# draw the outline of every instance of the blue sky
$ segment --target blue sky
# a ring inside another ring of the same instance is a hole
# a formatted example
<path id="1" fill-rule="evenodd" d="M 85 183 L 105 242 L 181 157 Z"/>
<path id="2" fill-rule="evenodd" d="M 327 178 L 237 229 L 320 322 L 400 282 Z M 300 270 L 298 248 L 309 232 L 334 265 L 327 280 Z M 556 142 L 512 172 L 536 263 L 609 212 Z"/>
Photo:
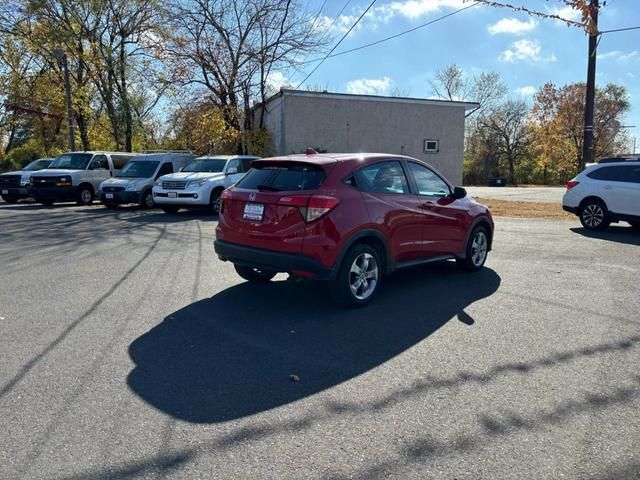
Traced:
<path id="1" fill-rule="evenodd" d="M 531 17 L 525 14 L 481 5 L 471 8 L 425 28 L 379 45 L 327 60 L 307 81 L 305 85 L 318 85 L 336 92 L 387 94 L 396 88 L 412 97 L 428 97 L 434 95 L 429 82 L 435 71 L 456 62 L 470 77 L 482 71 L 498 71 L 510 88 L 510 95 L 530 99 L 535 90 L 548 81 L 561 85 L 586 80 L 587 36 L 581 30 L 558 21 Z M 414 27 L 470 4 L 461 0 L 379 0 L 335 52 L 356 47 Z M 631 97 L 632 109 L 624 124 L 639 126 L 629 132 L 640 139 L 640 30 L 603 35 L 598 51 L 597 84 L 613 82 L 625 85 Z M 601 9 L 599 27 L 603 30 L 640 25 L 640 0 L 609 0 Z M 371 0 L 352 0 L 339 19 L 335 17 L 347 0 L 326 0 L 320 21 L 331 27 L 337 40 L 364 10 Z M 572 12 L 558 0 L 512 0 L 513 4 L 556 12 L 565 18 L 571 18 Z M 285 83 L 297 85 L 314 66 L 308 64 L 305 70 L 282 79 Z M 311 11 L 319 9 L 323 1 L 313 0 L 308 7 Z"/>

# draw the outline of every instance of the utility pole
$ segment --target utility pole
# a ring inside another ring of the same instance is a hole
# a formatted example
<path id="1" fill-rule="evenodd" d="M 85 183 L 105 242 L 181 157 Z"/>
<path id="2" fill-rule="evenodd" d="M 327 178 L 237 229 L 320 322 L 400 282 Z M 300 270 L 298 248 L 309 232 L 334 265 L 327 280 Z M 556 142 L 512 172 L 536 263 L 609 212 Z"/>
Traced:
<path id="1" fill-rule="evenodd" d="M 590 11 L 589 34 L 588 66 L 586 92 L 583 143 L 581 166 L 582 171 L 585 167 L 586 163 L 593 163 L 593 126 L 595 93 L 596 61 L 596 55 L 598 39 L 598 11 L 599 7 L 598 0 L 591 0 L 589 9 Z"/>
<path id="2" fill-rule="evenodd" d="M 63 67 L 65 87 L 66 100 L 69 141 L 70 150 L 75 152 L 75 141 L 73 123 L 73 113 L 71 101 L 71 92 L 69 74 L 67 59 L 66 54 L 60 49 L 55 49 L 53 53 L 61 62 Z"/>

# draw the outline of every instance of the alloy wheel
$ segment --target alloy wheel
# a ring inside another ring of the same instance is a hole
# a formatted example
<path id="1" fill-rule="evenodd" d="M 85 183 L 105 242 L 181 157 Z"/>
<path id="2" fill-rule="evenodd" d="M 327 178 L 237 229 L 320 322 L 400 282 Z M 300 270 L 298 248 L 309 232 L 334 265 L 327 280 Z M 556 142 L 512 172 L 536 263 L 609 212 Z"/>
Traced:
<path id="1" fill-rule="evenodd" d="M 379 271 L 375 256 L 365 252 L 356 257 L 351 266 L 349 276 L 349 283 L 350 289 L 355 298 L 359 300 L 365 300 L 371 296 L 375 290 L 379 280 Z"/>
<path id="2" fill-rule="evenodd" d="M 487 237 L 484 231 L 478 231 L 474 237 L 472 242 L 471 251 L 471 259 L 474 265 L 478 266 L 482 265 L 485 260 L 487 255 L 488 247 Z"/>
<path id="3" fill-rule="evenodd" d="M 604 218 L 604 213 L 603 209 L 600 205 L 596 204 L 589 204 L 583 209 L 582 216 L 583 220 L 586 225 L 592 228 L 596 228 L 603 222 Z"/>

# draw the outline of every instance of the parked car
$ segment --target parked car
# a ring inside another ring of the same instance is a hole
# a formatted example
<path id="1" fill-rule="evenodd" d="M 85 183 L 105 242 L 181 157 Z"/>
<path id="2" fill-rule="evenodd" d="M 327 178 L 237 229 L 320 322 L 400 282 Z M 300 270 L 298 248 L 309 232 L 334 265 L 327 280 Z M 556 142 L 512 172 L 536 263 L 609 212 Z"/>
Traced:
<path id="1" fill-rule="evenodd" d="M 477 270 L 482 267 L 492 246 L 494 224 L 489 209 L 468 196 L 463 188 L 452 185 L 427 164 L 413 158 L 383 154 L 308 154 L 264 159 L 252 162 L 252 170 L 235 185 L 223 192 L 220 216 L 216 230 L 215 251 L 221 260 L 232 262 L 238 274 L 250 282 L 270 281 L 278 271 L 294 276 L 329 281 L 334 298 L 346 306 L 361 306 L 370 301 L 384 276 L 399 268 L 446 259 L 456 259 L 464 269 Z"/>
<path id="2" fill-rule="evenodd" d="M 10 204 L 15 203 L 19 200 L 24 198 L 28 198 L 27 188 L 30 182 L 31 174 L 35 171 L 41 170 L 48 167 L 53 160 L 49 158 L 42 158 L 31 162 L 21 169 L 16 171 L 0 174 L 0 195 L 5 202 Z"/>
<path id="3" fill-rule="evenodd" d="M 137 204 L 143 208 L 151 208 L 155 206 L 152 193 L 152 189 L 155 182 L 161 176 L 174 173 L 186 165 L 195 157 L 192 153 L 168 151 L 168 152 L 143 155 L 134 158 L 130 161 L 113 177 L 101 183 L 100 188 L 100 199 L 108 208 L 114 208 L 120 204 Z"/>
<path id="4" fill-rule="evenodd" d="M 260 158 L 255 156 L 203 156 L 193 160 L 183 168 L 181 172 L 160 177 L 153 188 L 153 198 L 156 204 L 162 208 L 165 213 L 176 213 L 181 208 L 197 208 L 208 207 L 212 213 L 218 213 L 220 197 L 224 189 L 232 185 L 244 175 L 251 167 L 251 162 Z"/>
<path id="5" fill-rule="evenodd" d="M 636 158 L 602 159 L 598 164 L 592 165 L 568 182 L 566 191 L 563 198 L 563 209 L 578 216 L 584 228 L 591 230 L 604 230 L 613 222 L 625 221 L 636 228 L 640 228 L 640 159 Z"/>
<path id="6" fill-rule="evenodd" d="M 51 205 L 57 201 L 76 201 L 78 205 L 90 205 L 93 201 L 100 184 L 117 173 L 129 160 L 138 154 L 132 153 L 110 152 L 69 152 L 58 156 L 52 162 L 47 169 L 33 174 L 28 192 L 37 202 L 47 205 Z"/>

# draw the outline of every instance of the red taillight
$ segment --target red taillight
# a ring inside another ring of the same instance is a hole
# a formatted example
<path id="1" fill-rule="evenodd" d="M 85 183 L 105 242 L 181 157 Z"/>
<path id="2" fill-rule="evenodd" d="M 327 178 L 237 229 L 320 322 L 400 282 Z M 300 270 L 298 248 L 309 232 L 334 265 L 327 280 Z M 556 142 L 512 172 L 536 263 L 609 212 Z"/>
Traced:
<path id="1" fill-rule="evenodd" d="M 232 196 L 230 192 L 228 190 L 224 190 L 221 195 L 220 203 L 219 214 L 223 213 L 225 203 L 230 200 Z"/>
<path id="2" fill-rule="evenodd" d="M 305 222 L 308 223 L 317 220 L 328 213 L 339 204 L 339 200 L 335 197 L 318 195 L 308 196 L 304 196 L 291 196 L 281 197 L 278 203 L 284 205 L 294 206 L 298 207 Z"/>
<path id="3" fill-rule="evenodd" d="M 566 186 L 567 190 L 569 190 L 581 183 L 575 180 L 572 180 L 568 182 Z"/>

